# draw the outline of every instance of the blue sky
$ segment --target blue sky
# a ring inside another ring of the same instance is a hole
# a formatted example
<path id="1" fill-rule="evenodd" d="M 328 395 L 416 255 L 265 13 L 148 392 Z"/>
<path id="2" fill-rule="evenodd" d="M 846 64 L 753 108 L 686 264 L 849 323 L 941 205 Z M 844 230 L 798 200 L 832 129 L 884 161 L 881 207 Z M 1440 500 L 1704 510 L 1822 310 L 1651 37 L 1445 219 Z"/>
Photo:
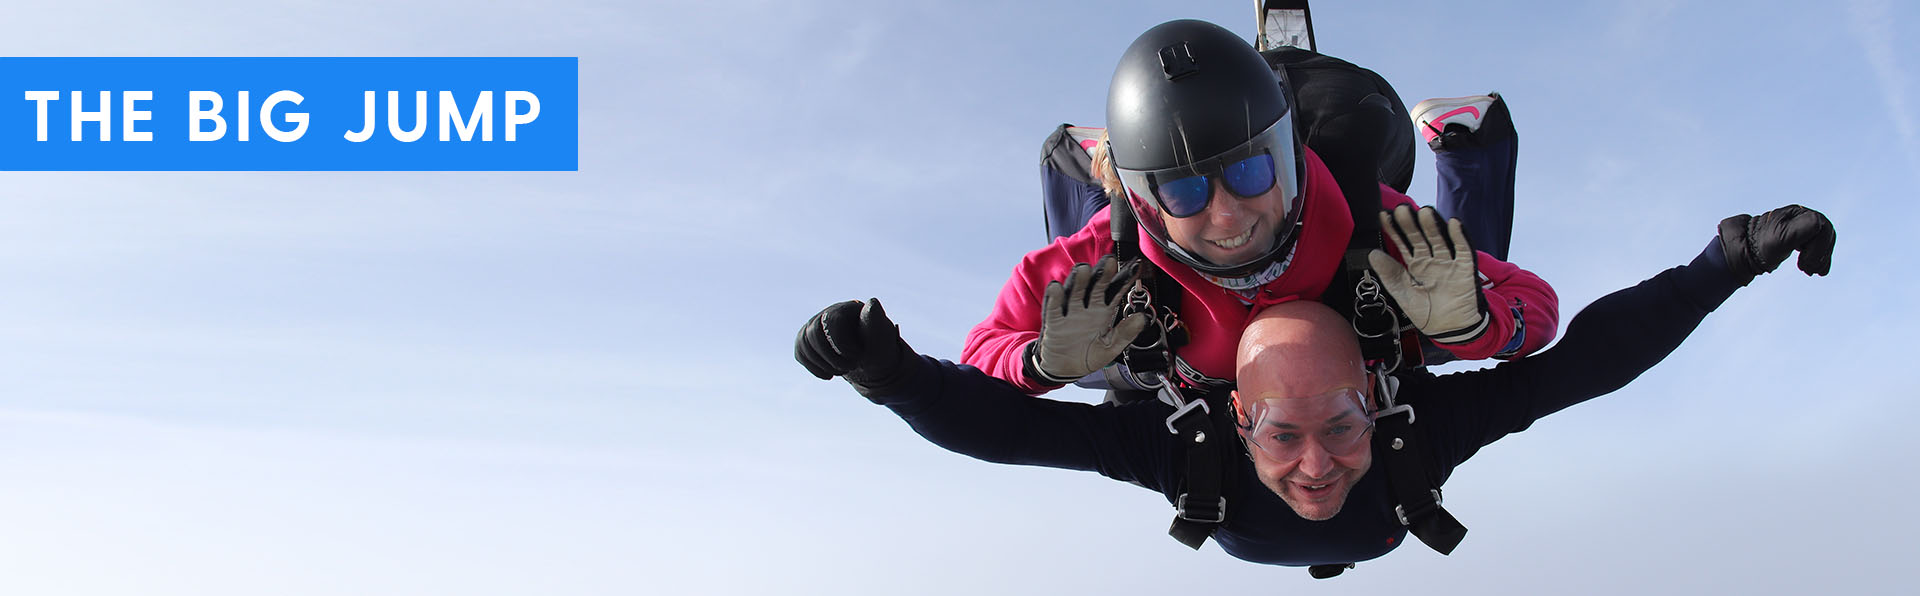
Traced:
<path id="1" fill-rule="evenodd" d="M 1828 212 L 1841 232 L 1831 277 L 1772 274 L 1737 295 L 1666 362 L 1624 390 L 1554 416 L 1481 452 L 1449 481 L 1448 505 L 1473 531 L 1452 557 L 1409 546 L 1331 582 L 1183 547 L 1163 535 L 1170 510 L 1159 495 L 1089 474 L 991 465 L 939 450 L 843 386 L 814 380 L 790 360 L 792 334 L 806 317 L 835 300 L 880 296 L 919 350 L 952 359 L 1020 255 L 1043 241 L 1035 171 L 1038 141 L 1058 122 L 1100 125 L 1113 61 L 1137 33 L 1169 18 L 1204 18 L 1252 34 L 1251 2 L 555 2 L 517 6 L 458 2 L 218 3 L 67 2 L 0 8 L 0 56 L 579 56 L 581 73 L 579 173 L 0 173 L 0 593 L 33 595 L 834 593 L 1128 593 L 1170 589 L 1548 593 L 1845 591 L 1898 586 L 1918 522 L 1904 513 L 1920 405 L 1902 373 L 1913 366 L 1910 194 L 1920 181 L 1920 41 L 1900 25 L 1920 17 L 1909 2 L 1854 0 L 1805 13 L 1787 2 L 1321 2 L 1315 17 L 1322 49 L 1381 72 L 1408 101 L 1497 90 L 1509 98 L 1522 139 L 1513 259 L 1554 283 L 1565 313 L 1698 253 L 1720 218 L 1797 202 Z M 1431 160 L 1421 161 L 1412 195 L 1431 198 Z"/>

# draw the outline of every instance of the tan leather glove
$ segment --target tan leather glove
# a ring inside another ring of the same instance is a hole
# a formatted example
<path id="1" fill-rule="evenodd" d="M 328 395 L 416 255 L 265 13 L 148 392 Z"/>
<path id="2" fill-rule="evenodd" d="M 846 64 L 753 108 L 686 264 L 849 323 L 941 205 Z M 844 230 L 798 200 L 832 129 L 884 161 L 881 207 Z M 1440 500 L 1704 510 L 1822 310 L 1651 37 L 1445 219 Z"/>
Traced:
<path id="1" fill-rule="evenodd" d="M 1404 266 L 1377 248 L 1369 254 L 1369 262 L 1381 277 L 1382 284 L 1418 330 L 1437 343 L 1458 344 L 1472 341 L 1484 334 L 1489 322 L 1487 307 L 1481 292 L 1475 251 L 1470 246 L 1459 219 L 1448 219 L 1446 234 L 1442 233 L 1437 211 L 1428 206 L 1416 211 L 1403 204 L 1390 214 L 1380 212 L 1381 230 L 1394 244 L 1405 261 Z"/>
<path id="2" fill-rule="evenodd" d="M 1064 385 L 1101 369 L 1118 357 L 1147 324 L 1147 313 L 1135 313 L 1117 321 L 1119 311 L 1124 303 L 1125 291 L 1135 276 L 1131 268 L 1123 272 L 1113 256 L 1106 256 L 1095 266 L 1076 264 L 1065 280 L 1049 282 L 1043 297 L 1043 316 L 1040 337 L 1027 345 L 1024 371 L 1028 376 L 1047 383 Z"/>

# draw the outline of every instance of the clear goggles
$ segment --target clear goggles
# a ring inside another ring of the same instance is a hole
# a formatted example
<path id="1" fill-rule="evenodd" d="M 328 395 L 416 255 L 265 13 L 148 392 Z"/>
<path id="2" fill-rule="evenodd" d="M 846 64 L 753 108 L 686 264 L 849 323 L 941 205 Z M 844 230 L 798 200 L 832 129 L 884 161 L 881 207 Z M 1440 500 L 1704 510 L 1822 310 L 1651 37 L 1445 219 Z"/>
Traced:
<path id="1" fill-rule="evenodd" d="M 1296 159 L 1290 111 L 1266 129 L 1239 146 L 1209 158 L 1187 165 L 1151 170 L 1135 170 L 1115 167 L 1121 181 L 1135 201 L 1176 218 L 1192 217 L 1204 211 L 1211 202 L 1213 181 L 1217 180 L 1229 193 L 1242 198 L 1253 198 L 1263 195 L 1278 185 L 1282 187 L 1281 203 L 1289 207 L 1298 187 L 1294 166 Z"/>
<path id="2" fill-rule="evenodd" d="M 1299 458 L 1310 444 L 1316 444 L 1331 455 L 1351 455 L 1367 447 L 1367 438 L 1374 422 L 1366 408 L 1364 394 L 1357 388 L 1344 388 L 1320 395 L 1256 400 L 1240 403 L 1242 415 L 1238 422 L 1240 435 L 1249 443 L 1277 459 L 1290 460 Z"/>

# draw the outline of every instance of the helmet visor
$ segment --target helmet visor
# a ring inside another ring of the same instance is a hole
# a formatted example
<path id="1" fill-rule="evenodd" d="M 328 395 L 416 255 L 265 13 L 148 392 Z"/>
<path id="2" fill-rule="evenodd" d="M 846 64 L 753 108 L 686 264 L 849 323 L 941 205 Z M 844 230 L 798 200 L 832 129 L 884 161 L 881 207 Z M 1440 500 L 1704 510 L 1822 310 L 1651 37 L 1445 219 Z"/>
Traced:
<path id="1" fill-rule="evenodd" d="M 1261 132 L 1235 148 L 1186 165 L 1148 170 L 1114 168 L 1127 192 L 1127 200 L 1141 229 L 1173 257 L 1203 274 L 1222 277 L 1238 277 L 1267 266 L 1286 251 L 1301 209 L 1298 150 L 1293 135 L 1291 113 L 1285 114 Z M 1280 208 L 1267 252 L 1233 262 L 1215 262 L 1195 254 L 1170 238 L 1166 218 L 1186 218 L 1202 214 L 1212 202 L 1215 179 L 1229 194 L 1248 199 L 1275 193 Z"/>
<path id="2" fill-rule="evenodd" d="M 1275 458 L 1285 461 L 1299 458 L 1310 445 L 1316 445 L 1332 455 L 1349 455 L 1367 447 L 1366 439 L 1374 423 L 1364 407 L 1364 397 L 1359 389 L 1344 388 L 1315 396 L 1260 399 L 1241 404 L 1242 416 L 1239 421 L 1239 432 L 1248 443 Z"/>
<path id="3" fill-rule="evenodd" d="M 1115 168 L 1131 199 L 1147 211 L 1162 212 L 1175 218 L 1186 218 L 1200 214 L 1211 201 L 1213 184 L 1216 179 L 1229 193 L 1244 198 L 1258 197 L 1279 186 L 1281 190 L 1280 202 L 1289 209 L 1299 187 L 1294 166 L 1296 160 L 1290 112 L 1241 145 L 1220 154 L 1185 165 L 1149 170 Z"/>

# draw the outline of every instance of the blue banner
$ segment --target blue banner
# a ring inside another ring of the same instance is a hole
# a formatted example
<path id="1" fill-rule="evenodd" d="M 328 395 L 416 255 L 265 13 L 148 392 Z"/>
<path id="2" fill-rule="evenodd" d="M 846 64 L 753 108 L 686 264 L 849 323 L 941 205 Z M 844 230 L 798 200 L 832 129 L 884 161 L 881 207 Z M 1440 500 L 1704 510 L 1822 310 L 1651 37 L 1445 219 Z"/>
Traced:
<path id="1" fill-rule="evenodd" d="M 0 170 L 19 171 L 573 171 L 578 169 L 578 58 L 301 58 L 231 57 L 227 58 L 0 58 Z"/>

